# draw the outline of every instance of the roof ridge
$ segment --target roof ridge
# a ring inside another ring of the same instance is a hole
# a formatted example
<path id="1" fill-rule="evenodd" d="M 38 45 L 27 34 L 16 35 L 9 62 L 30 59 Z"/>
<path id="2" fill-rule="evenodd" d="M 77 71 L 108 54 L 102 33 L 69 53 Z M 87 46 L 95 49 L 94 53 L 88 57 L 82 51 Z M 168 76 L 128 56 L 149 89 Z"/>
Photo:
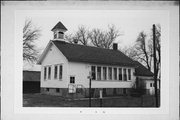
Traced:
<path id="1" fill-rule="evenodd" d="M 64 41 L 54 40 L 50 40 L 53 41 L 57 42 L 55 41 L 60 42 L 61 42 L 66 44 L 79 46 L 88 47 L 100 49 L 106 50 L 117 51 L 121 52 L 122 53 L 126 56 L 123 52 L 118 49 L 116 50 L 105 48 L 93 46 L 85 45 L 77 44 L 71 43 Z"/>

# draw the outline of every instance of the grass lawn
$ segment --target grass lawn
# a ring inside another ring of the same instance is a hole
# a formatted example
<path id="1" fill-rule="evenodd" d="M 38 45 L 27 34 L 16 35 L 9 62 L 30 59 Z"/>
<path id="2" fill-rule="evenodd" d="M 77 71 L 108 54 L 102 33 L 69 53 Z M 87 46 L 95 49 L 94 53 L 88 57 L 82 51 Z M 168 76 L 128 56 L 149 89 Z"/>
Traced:
<path id="1" fill-rule="evenodd" d="M 88 107 L 89 105 L 89 101 L 88 99 L 82 100 L 68 100 L 58 96 L 46 95 L 41 94 L 37 93 L 35 94 L 24 94 L 23 97 L 23 107 Z M 104 98 L 103 101 L 103 107 L 154 107 L 155 105 L 154 101 L 155 101 L 154 97 L 152 96 L 144 96 L 143 99 L 143 103 L 142 101 L 142 97 L 121 96 L 120 96 L 119 97 L 113 98 Z M 100 100 L 98 99 L 92 99 L 91 102 L 92 107 L 99 107 L 100 105 Z"/>

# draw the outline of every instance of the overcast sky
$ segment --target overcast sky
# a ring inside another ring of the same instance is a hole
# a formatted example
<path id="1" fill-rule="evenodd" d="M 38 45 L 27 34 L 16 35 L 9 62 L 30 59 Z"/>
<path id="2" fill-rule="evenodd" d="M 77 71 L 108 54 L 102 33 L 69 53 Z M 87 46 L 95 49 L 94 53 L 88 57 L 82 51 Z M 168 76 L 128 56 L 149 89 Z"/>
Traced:
<path id="1" fill-rule="evenodd" d="M 153 24 L 160 24 L 163 29 L 163 25 L 167 25 L 167 12 L 158 10 L 159 11 L 153 10 L 100 10 L 58 10 L 60 11 L 52 10 L 45 10 L 37 11 L 33 10 L 35 11 L 23 11 L 21 15 L 22 21 L 25 21 L 25 19 L 30 18 L 35 26 L 40 27 L 41 27 L 42 31 L 41 34 L 42 34 L 37 43 L 37 46 L 42 49 L 44 49 L 48 43 L 49 41 L 53 39 L 53 34 L 51 30 L 60 20 L 65 26 L 68 30 L 65 34 L 74 33 L 77 29 L 79 25 L 85 25 L 88 29 L 97 28 L 107 30 L 109 24 L 114 24 L 119 31 L 123 33 L 124 34 L 117 38 L 116 42 L 119 43 L 119 46 L 122 47 L 128 46 L 134 44 L 135 41 L 139 33 L 139 32 L 144 31 L 148 33 L 150 33 Z"/>

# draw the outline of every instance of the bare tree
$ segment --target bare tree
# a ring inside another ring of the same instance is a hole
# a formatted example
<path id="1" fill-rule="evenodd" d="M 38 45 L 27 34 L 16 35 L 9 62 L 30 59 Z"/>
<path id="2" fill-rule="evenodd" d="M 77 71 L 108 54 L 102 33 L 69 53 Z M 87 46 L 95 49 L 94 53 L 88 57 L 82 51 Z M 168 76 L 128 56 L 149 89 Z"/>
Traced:
<path id="1" fill-rule="evenodd" d="M 106 36 L 104 32 L 101 30 L 97 28 L 95 29 L 93 29 L 90 33 L 89 35 L 91 36 L 89 36 L 92 44 L 97 47 L 102 47 L 103 49 L 104 45 L 105 41 L 106 41 L 106 37 L 104 36 Z"/>
<path id="2" fill-rule="evenodd" d="M 127 47 L 126 47 L 120 51 L 124 52 L 127 56 L 128 56 L 133 59 L 142 63 L 151 71 L 153 67 L 152 65 L 153 61 L 153 37 L 151 32 L 150 37 L 150 39 L 147 39 L 147 34 L 143 32 L 139 32 L 141 33 L 139 34 L 137 39 L 135 45 Z M 156 48 L 157 55 L 156 53 L 157 64 L 156 62 L 157 69 L 156 69 L 159 76 L 157 77 L 160 78 L 160 70 L 161 54 L 161 48 L 160 44 L 161 38 L 161 27 L 158 23 L 158 25 L 156 25 L 156 46 L 157 50 Z"/>
<path id="3" fill-rule="evenodd" d="M 95 28 L 91 30 L 87 29 L 84 25 L 80 25 L 82 26 L 79 26 L 77 32 L 74 34 L 65 35 L 65 39 L 70 43 L 77 43 L 78 41 L 78 44 L 87 45 L 92 45 L 98 47 L 110 49 L 112 45 L 112 44 L 118 36 L 120 36 L 119 32 L 114 25 L 108 25 L 108 30 L 106 31 L 102 30 L 98 28 Z"/>
<path id="4" fill-rule="evenodd" d="M 143 62 L 145 62 L 146 65 L 149 70 L 151 70 L 151 64 L 150 66 L 151 60 L 150 62 L 151 59 L 149 58 L 153 56 L 150 54 L 148 44 L 146 38 L 147 40 L 147 36 L 145 32 L 144 34 L 143 30 L 142 33 L 141 31 L 136 41 L 136 46 L 135 47 L 138 52 L 139 52 L 137 57 L 138 57 L 139 60 Z"/>
<path id="5" fill-rule="evenodd" d="M 31 62 L 35 62 L 37 60 L 38 52 L 37 48 L 36 47 L 35 42 L 40 36 L 40 29 L 35 27 L 34 27 L 31 20 L 26 20 L 25 23 L 23 30 L 23 60 L 26 61 Z"/>
<path id="6" fill-rule="evenodd" d="M 94 46 L 103 48 L 110 49 L 112 45 L 112 44 L 116 39 L 119 35 L 120 36 L 119 32 L 114 25 L 108 25 L 108 31 L 104 31 L 97 28 L 98 29 L 94 29 L 90 32 L 90 36 L 91 42 Z"/>
<path id="7" fill-rule="evenodd" d="M 65 39 L 69 42 L 72 43 L 76 43 L 80 44 L 85 45 L 87 46 L 89 43 L 89 31 L 84 25 L 80 25 L 78 28 L 77 32 L 74 33 L 76 34 L 73 34 L 65 35 Z"/>

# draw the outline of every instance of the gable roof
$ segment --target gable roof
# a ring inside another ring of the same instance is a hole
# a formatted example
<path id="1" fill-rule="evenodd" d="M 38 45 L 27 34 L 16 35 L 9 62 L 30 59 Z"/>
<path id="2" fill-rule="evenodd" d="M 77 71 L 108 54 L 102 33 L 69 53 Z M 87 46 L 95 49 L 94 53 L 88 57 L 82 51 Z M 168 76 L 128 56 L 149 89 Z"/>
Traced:
<path id="1" fill-rule="evenodd" d="M 136 76 L 146 76 L 153 77 L 154 74 L 150 71 L 143 65 L 140 63 L 136 61 L 133 62 L 136 64 L 135 73 Z"/>
<path id="2" fill-rule="evenodd" d="M 51 32 L 52 31 L 55 29 L 60 29 L 67 30 L 67 28 L 60 22 L 59 22 L 52 28 Z"/>
<path id="3" fill-rule="evenodd" d="M 62 41 L 53 41 L 51 40 L 48 44 L 37 63 L 40 64 L 42 64 L 41 63 L 48 51 L 50 47 L 50 46 L 54 44 L 63 54 L 67 59 L 68 61 L 81 62 L 92 63 L 101 64 L 114 65 L 127 66 L 131 67 L 135 67 L 135 75 L 138 76 L 147 76 L 152 77 L 153 75 L 153 73 L 140 63 L 131 59 L 118 50 L 113 50 L 100 48 L 88 46 L 85 46 L 76 44 L 72 44 Z"/>
<path id="4" fill-rule="evenodd" d="M 121 52 L 117 50 L 113 50 L 101 48 L 88 46 L 80 45 L 76 44 L 72 44 L 62 41 L 52 41 L 52 42 L 63 54 L 68 60 L 68 61 L 81 62 L 89 63 L 102 64 L 113 65 L 128 66 L 135 67 L 133 60 L 128 57 Z"/>

